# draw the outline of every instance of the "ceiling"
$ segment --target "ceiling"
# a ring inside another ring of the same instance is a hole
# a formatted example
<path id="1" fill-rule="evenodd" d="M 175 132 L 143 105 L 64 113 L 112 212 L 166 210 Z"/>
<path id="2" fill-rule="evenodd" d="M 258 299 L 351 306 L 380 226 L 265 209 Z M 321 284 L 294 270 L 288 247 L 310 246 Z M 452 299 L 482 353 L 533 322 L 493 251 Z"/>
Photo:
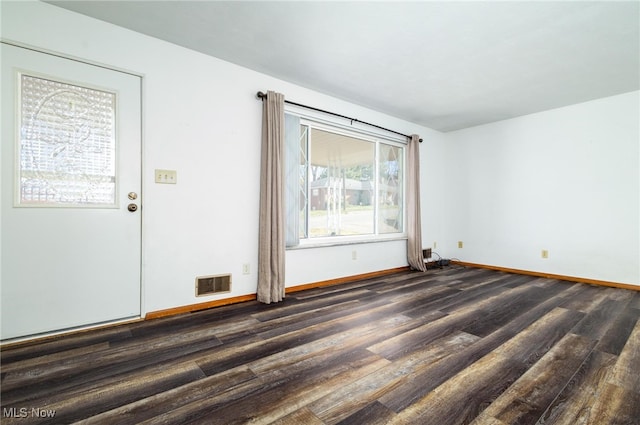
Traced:
<path id="1" fill-rule="evenodd" d="M 293 2 L 257 1 L 48 1 L 47 2 L 243 66 L 317 91 L 440 131 L 450 131 L 640 89 L 640 2 L 585 2 L 567 1 L 545 2 L 484 2 L 480 1 L 366 2 L 299 1 Z"/>

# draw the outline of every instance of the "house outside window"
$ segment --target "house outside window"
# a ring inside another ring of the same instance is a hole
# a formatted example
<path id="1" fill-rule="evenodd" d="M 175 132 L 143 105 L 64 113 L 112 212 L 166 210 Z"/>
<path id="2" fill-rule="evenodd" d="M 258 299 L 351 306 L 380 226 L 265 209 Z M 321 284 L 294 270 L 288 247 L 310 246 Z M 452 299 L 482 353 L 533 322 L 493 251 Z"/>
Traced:
<path id="1" fill-rule="evenodd" d="M 287 142 L 287 161 L 286 183 L 288 195 L 285 202 L 287 206 L 287 247 L 331 243 L 346 243 L 380 239 L 400 238 L 405 236 L 404 221 L 404 200 L 405 144 L 369 133 L 355 131 L 287 114 L 286 136 Z"/>

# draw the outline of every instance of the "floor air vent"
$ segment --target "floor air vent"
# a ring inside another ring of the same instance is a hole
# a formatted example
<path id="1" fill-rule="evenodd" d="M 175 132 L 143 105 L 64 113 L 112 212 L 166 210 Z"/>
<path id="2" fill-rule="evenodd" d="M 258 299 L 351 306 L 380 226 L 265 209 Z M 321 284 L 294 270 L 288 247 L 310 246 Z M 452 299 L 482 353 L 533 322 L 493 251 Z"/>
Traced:
<path id="1" fill-rule="evenodd" d="M 227 274 L 225 275 L 203 276 L 196 278 L 196 296 L 202 296 L 219 293 L 227 292 L 231 292 L 231 274 Z"/>

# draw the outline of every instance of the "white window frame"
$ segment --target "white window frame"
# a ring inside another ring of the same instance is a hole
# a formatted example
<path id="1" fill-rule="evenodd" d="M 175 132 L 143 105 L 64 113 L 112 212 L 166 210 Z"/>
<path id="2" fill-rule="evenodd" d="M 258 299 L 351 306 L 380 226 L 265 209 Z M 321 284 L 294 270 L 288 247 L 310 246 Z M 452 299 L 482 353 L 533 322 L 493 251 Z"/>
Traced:
<path id="1" fill-rule="evenodd" d="M 348 235 L 300 238 L 299 245 L 287 247 L 287 250 L 301 249 L 318 247 L 381 242 L 407 239 L 406 226 L 407 219 L 406 196 L 407 139 L 401 136 L 390 135 L 385 132 L 376 130 L 359 128 L 310 113 L 305 109 L 287 106 L 284 111 L 288 114 L 295 115 L 300 118 L 300 124 L 314 128 L 375 143 L 374 160 L 375 167 L 374 214 L 374 233 L 363 235 Z M 402 176 L 402 194 L 403 231 L 394 233 L 378 233 L 379 203 L 379 157 L 380 143 L 402 148 L 403 153 Z M 310 198 L 308 195 L 306 213 L 306 223 L 308 224 L 310 210 L 309 205 Z M 311 180 L 307 177 L 307 194 L 311 193 Z M 312 159 L 311 146 L 307 146 L 308 162 Z"/>

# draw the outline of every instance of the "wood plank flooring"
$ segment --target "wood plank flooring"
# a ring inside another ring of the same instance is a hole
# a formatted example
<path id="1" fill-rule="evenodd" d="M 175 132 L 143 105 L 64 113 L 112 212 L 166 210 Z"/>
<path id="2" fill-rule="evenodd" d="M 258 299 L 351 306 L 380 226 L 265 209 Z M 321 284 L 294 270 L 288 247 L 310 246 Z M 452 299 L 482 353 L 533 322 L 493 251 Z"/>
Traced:
<path id="1" fill-rule="evenodd" d="M 283 303 L 268 305 L 251 302 L 67 336 L 1 350 L 2 424 L 192 424 L 465 424 L 488 425 L 525 424 L 640 424 L 640 292 L 455 266 L 421 273 L 409 271 L 355 282 L 289 294 Z"/>

